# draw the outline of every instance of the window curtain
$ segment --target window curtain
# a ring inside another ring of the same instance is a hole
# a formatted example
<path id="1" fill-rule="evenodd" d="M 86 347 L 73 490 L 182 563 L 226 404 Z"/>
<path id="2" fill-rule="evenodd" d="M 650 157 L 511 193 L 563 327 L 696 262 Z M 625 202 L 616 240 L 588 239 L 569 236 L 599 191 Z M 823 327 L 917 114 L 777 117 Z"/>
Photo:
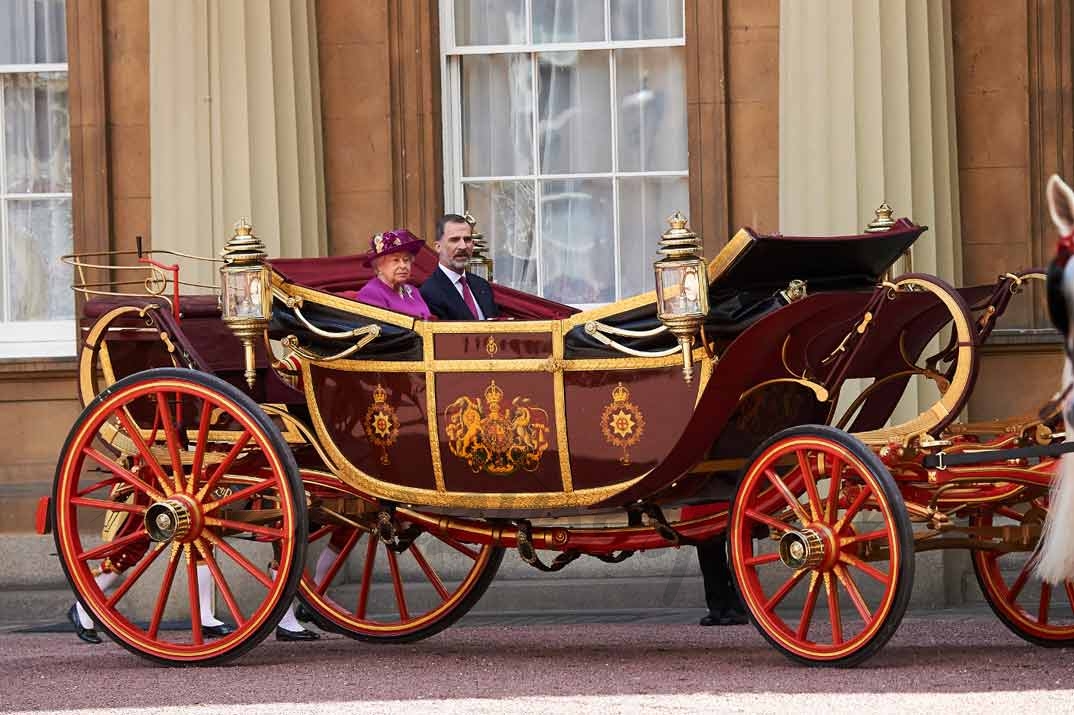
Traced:
<path id="1" fill-rule="evenodd" d="M 69 269 L 58 261 L 59 256 L 72 251 L 71 199 L 38 194 L 70 194 L 71 186 L 67 74 L 63 72 L 33 72 L 0 74 L 4 141 L 2 188 L 5 198 L 6 224 L 3 231 L 6 261 L 0 279 L 4 285 L 2 319 L 6 321 L 43 321 L 73 318 L 73 302 L 69 282 Z M 0 64 L 66 63 L 66 37 L 63 0 L 4 0 L 0 7 Z"/>

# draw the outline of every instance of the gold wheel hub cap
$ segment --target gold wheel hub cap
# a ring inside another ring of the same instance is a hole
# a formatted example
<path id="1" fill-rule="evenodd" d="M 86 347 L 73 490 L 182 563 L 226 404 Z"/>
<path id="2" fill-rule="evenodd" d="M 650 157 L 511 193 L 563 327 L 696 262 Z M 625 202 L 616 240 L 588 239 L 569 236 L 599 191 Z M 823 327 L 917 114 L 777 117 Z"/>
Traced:
<path id="1" fill-rule="evenodd" d="M 787 566 L 796 570 L 816 567 L 824 561 L 825 555 L 825 549 L 823 540 L 820 534 L 810 528 L 785 532 L 779 541 L 779 555 L 782 562 Z"/>
<path id="2" fill-rule="evenodd" d="M 146 530 L 151 540 L 159 542 L 181 541 L 190 534 L 192 521 L 189 508 L 178 500 L 169 499 L 152 505 L 146 510 L 144 521 Z"/>

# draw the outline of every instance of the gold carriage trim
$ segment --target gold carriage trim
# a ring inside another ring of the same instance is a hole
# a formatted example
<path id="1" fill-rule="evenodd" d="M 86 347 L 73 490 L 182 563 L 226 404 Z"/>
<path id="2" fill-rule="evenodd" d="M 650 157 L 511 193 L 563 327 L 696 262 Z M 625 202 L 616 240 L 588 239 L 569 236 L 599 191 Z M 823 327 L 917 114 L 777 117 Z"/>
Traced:
<path id="1" fill-rule="evenodd" d="M 549 430 L 548 415 L 545 410 L 533 404 L 531 399 L 523 396 L 515 397 L 508 408 L 502 407 L 503 392 L 493 379 L 484 392 L 484 400 L 480 397 L 461 396 L 445 409 L 446 422 L 445 431 L 451 453 L 464 460 L 474 473 L 484 472 L 501 476 L 511 475 L 520 469 L 530 472 L 536 471 L 542 456 L 549 446 L 548 437 Z"/>
<path id="2" fill-rule="evenodd" d="M 370 442 L 381 450 L 380 464 L 389 465 L 390 461 L 387 449 L 395 443 L 399 434 L 400 422 L 394 408 L 387 402 L 388 392 L 379 382 L 373 392 L 374 402 L 367 409 L 363 422 L 367 436 Z"/>
<path id="3" fill-rule="evenodd" d="M 644 432 L 645 420 L 640 408 L 630 401 L 630 390 L 620 381 L 612 391 L 612 401 L 604 407 L 601 417 L 601 431 L 606 441 L 613 446 L 623 449 L 619 462 L 625 466 L 630 464 L 629 448 L 635 446 L 640 440 Z"/>

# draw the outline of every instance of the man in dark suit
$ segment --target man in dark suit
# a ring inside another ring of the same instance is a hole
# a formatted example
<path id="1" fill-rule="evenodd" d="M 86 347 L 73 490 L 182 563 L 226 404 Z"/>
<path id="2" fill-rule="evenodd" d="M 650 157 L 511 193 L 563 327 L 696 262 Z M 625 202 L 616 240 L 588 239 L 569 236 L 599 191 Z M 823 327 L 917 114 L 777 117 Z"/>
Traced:
<path id="1" fill-rule="evenodd" d="M 492 289 L 486 280 L 467 271 L 468 262 L 473 252 L 472 226 L 463 216 L 456 214 L 446 214 L 438 220 L 435 246 L 439 256 L 439 267 L 421 285 L 420 292 L 433 315 L 442 320 L 484 320 L 499 316 L 499 310 L 494 301 Z"/>

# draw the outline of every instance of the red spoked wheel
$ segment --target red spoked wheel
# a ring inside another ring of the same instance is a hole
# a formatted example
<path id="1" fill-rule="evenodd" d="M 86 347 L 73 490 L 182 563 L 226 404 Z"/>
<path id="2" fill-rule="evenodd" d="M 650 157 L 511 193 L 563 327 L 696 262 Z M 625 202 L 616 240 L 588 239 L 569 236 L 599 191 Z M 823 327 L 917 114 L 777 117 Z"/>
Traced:
<path id="1" fill-rule="evenodd" d="M 743 474 L 735 498 L 729 532 L 732 565 L 738 587 L 754 623 L 764 637 L 791 660 L 811 665 L 854 666 L 876 653 L 894 633 L 905 612 L 913 581 L 913 536 L 904 503 L 891 474 L 870 450 L 848 433 L 826 426 L 803 426 L 781 431 L 760 447 Z"/>
<path id="2" fill-rule="evenodd" d="M 984 508 L 971 517 L 970 527 L 1016 527 L 1025 527 L 1028 533 L 1033 534 L 1032 543 L 1010 550 L 973 550 L 972 557 L 975 574 L 979 585 L 993 611 L 1010 630 L 1027 641 L 1045 647 L 1066 647 L 1074 645 L 1074 582 L 1067 581 L 1059 587 L 1042 582 L 1034 576 L 1032 555 L 1048 510 L 1048 495 L 1043 489 L 1030 496 L 1022 503 Z"/>
<path id="3" fill-rule="evenodd" d="M 330 475 L 303 472 L 303 482 L 309 498 L 310 532 L 306 571 L 300 584 L 300 597 L 313 612 L 320 627 L 363 641 L 404 643 L 424 639 L 443 630 L 467 613 L 485 592 L 495 576 L 504 555 L 503 547 L 469 544 L 421 530 L 397 514 L 388 518 L 383 506 Z"/>
<path id="4" fill-rule="evenodd" d="M 272 631 L 296 593 L 305 554 L 306 507 L 294 458 L 276 428 L 252 400 L 227 383 L 210 375 L 176 368 L 159 368 L 131 375 L 110 386 L 83 411 L 66 440 L 57 469 L 51 502 L 56 546 L 70 584 L 98 626 L 128 650 L 159 663 L 177 665 L 215 665 L 245 653 Z M 234 626 L 234 632 L 216 639 L 202 629 L 202 603 L 222 601 L 215 615 Z M 121 579 L 105 592 L 94 578 L 102 570 L 121 573 Z"/>

